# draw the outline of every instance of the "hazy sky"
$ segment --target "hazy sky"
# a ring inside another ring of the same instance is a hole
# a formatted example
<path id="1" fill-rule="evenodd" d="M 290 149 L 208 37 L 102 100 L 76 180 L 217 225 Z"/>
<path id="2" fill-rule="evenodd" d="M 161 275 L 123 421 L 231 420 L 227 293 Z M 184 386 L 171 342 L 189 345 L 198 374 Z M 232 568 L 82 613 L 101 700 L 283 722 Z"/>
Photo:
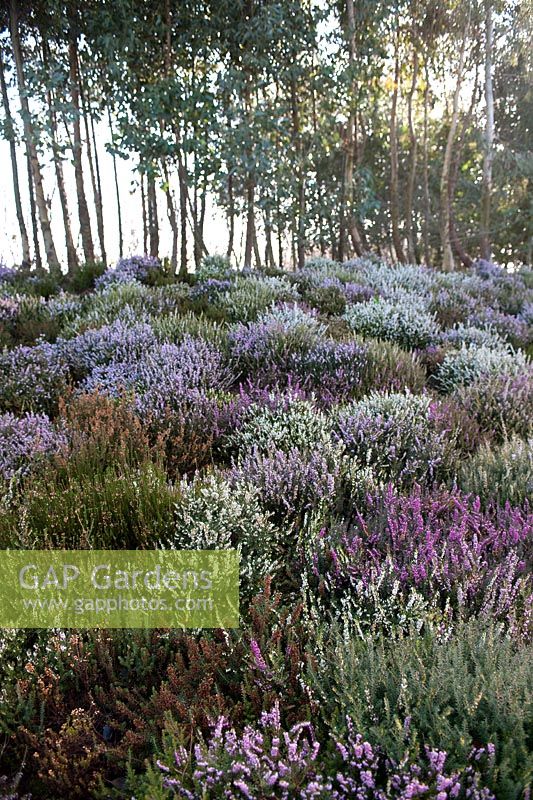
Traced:
<path id="1" fill-rule="evenodd" d="M 20 263 L 21 255 L 19 231 L 14 204 L 10 155 L 8 142 L 0 138 L 0 256 L 6 264 Z M 143 243 L 141 193 L 136 181 L 132 160 L 117 159 L 123 221 L 124 254 L 142 253 Z M 97 142 L 100 164 L 103 203 L 105 242 L 109 263 L 115 262 L 119 255 L 118 220 L 112 156 L 105 150 L 105 143 L 109 136 L 108 127 L 102 124 L 97 130 Z M 49 153 L 41 157 L 44 176 L 46 194 L 51 204 L 51 217 L 53 233 L 60 260 L 66 264 L 66 253 L 62 215 L 53 167 L 49 160 Z M 210 253 L 225 252 L 227 244 L 227 231 L 224 215 L 211 204 L 206 214 L 205 235 L 207 247 Z M 80 252 L 81 252 L 73 166 L 68 159 L 64 163 L 64 168 L 73 233 Z M 158 213 L 160 221 L 160 255 L 170 255 L 172 243 L 170 226 L 167 219 L 165 198 L 163 192 L 158 192 Z M 19 174 L 28 233 L 31 237 L 25 149 L 22 145 L 17 148 Z M 85 186 L 91 213 L 93 237 L 98 252 L 97 231 L 90 175 L 88 165 L 84 163 Z M 11 93 L 11 111 L 14 116 L 18 111 L 18 102 L 15 94 Z M 177 176 L 173 176 L 172 187 L 175 194 L 177 187 Z M 235 242 L 237 248 L 241 231 L 238 227 Z"/>

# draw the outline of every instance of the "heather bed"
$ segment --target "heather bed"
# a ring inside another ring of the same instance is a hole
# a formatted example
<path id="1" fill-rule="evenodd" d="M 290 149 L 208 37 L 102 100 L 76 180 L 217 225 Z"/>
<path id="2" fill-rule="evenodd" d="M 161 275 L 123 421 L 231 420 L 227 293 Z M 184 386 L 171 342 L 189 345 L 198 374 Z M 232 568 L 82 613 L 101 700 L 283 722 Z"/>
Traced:
<path id="1" fill-rule="evenodd" d="M 448 274 L 413 266 L 389 266 L 371 258 L 343 264 L 316 258 L 298 273 L 236 273 L 223 258 L 207 259 L 191 283 L 175 283 L 157 260 L 133 256 L 97 278 L 95 289 L 74 295 L 3 270 L 0 300 L 0 455 L 1 547 L 239 549 L 241 553 L 241 628 L 235 632 L 4 632 L 0 667 L 5 794 L 22 765 L 20 790 L 36 797 L 237 798 L 527 798 L 532 778 L 532 608 L 533 368 L 531 364 L 533 291 L 530 271 L 512 275 L 483 262 L 469 272 Z"/>

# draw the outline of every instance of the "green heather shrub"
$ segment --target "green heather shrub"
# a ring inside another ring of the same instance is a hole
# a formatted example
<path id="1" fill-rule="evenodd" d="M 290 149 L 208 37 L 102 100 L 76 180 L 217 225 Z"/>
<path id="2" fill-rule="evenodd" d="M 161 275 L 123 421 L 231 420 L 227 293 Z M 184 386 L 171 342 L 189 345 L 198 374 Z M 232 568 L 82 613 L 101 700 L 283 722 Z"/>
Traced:
<path id="1" fill-rule="evenodd" d="M 485 505 L 494 500 L 502 505 L 508 501 L 513 505 L 517 505 L 533 498 L 533 438 L 525 441 L 515 437 L 496 446 L 483 445 L 473 456 L 462 464 L 457 475 L 458 486 L 464 491 L 480 497 Z"/>
<path id="2" fill-rule="evenodd" d="M 533 728 L 533 675 L 531 671 L 532 645 L 512 642 L 498 625 L 477 619 L 460 625 L 451 633 L 445 634 L 442 627 L 429 627 L 419 635 L 415 633 L 400 639 L 370 638 L 333 634 L 330 625 L 317 632 L 316 649 L 320 652 L 310 676 L 311 690 L 316 693 L 322 721 L 336 733 L 344 730 L 346 714 L 352 716 L 355 728 L 372 744 L 379 744 L 394 758 L 400 760 L 406 752 L 416 758 L 427 744 L 448 751 L 450 768 L 464 767 L 472 747 L 494 743 L 496 754 L 492 788 L 499 800 L 519 800 L 532 777 L 531 734 Z"/>
<path id="3" fill-rule="evenodd" d="M 346 300 L 340 287 L 334 286 L 319 286 L 312 287 L 302 293 L 303 300 L 310 306 L 317 309 L 322 314 L 331 316 L 344 314 L 346 307 Z"/>
<path id="4" fill-rule="evenodd" d="M 367 358 L 361 381 L 361 395 L 366 394 L 373 389 L 392 392 L 408 390 L 415 394 L 421 392 L 426 382 L 426 374 L 418 356 L 412 352 L 407 352 L 394 343 L 370 339 L 366 342 L 367 350 Z"/>
<path id="5" fill-rule="evenodd" d="M 280 534 L 260 505 L 257 490 L 251 486 L 233 486 L 219 473 L 213 472 L 203 476 L 198 475 L 191 479 L 184 478 L 176 485 L 172 514 L 161 540 L 163 547 L 175 549 L 227 549 L 236 548 L 240 554 L 241 597 L 248 597 L 252 589 L 258 589 L 266 576 L 275 570 Z"/>
<path id="6" fill-rule="evenodd" d="M 65 280 L 66 285 L 70 291 L 80 293 L 94 289 L 96 279 L 105 273 L 106 267 L 103 262 L 94 262 L 81 264 L 73 275 L 67 277 Z"/>
<path id="7" fill-rule="evenodd" d="M 344 316 L 353 331 L 366 337 L 393 341 L 405 349 L 422 348 L 437 340 L 439 333 L 439 328 L 434 316 L 426 312 L 424 308 L 417 299 L 407 296 L 400 300 L 396 301 L 380 298 L 367 302 L 348 306 Z"/>
<path id="8" fill-rule="evenodd" d="M 502 375 L 493 375 L 481 378 L 468 386 L 459 388 L 453 396 L 457 403 L 470 417 L 476 421 L 482 433 L 499 441 L 515 435 L 525 439 L 533 434 L 533 372 L 529 370 L 516 376 Z"/>
<path id="9" fill-rule="evenodd" d="M 466 386 L 483 377 L 488 377 L 492 375 L 516 375 L 527 369 L 528 362 L 524 354 L 521 350 L 514 351 L 511 347 L 495 349 L 486 345 L 479 345 L 471 344 L 462 346 L 460 350 L 448 352 L 438 370 L 435 377 L 436 386 L 443 392 L 450 392 L 461 386 Z"/>
<path id="10" fill-rule="evenodd" d="M 230 259 L 226 255 L 218 254 L 213 254 L 203 258 L 199 267 L 195 274 L 199 282 L 211 279 L 223 279 L 231 276 L 233 270 Z"/>
<path id="11" fill-rule="evenodd" d="M 226 327 L 224 323 L 209 318 L 202 314 L 196 314 L 189 310 L 184 313 L 177 311 L 172 311 L 164 315 L 157 315 L 150 318 L 149 322 L 157 338 L 162 342 L 180 343 L 188 336 L 195 338 L 200 338 L 214 345 L 220 349 L 224 349 L 227 337 Z"/>
<path id="12" fill-rule="evenodd" d="M 148 305 L 150 296 L 156 290 L 136 282 L 118 284 L 112 284 L 103 291 L 96 292 L 88 297 L 84 310 L 71 322 L 63 327 L 63 335 L 72 337 L 90 328 L 98 328 L 111 323 L 126 312 L 138 314 L 137 321 L 142 321 L 142 317 L 149 311 Z"/>
<path id="13" fill-rule="evenodd" d="M 322 256 L 315 256 L 305 260 L 304 269 L 311 271 L 311 270 L 326 271 L 330 269 L 334 269 L 340 266 L 339 262 L 329 258 Z"/>
<path id="14" fill-rule="evenodd" d="M 0 545 L 4 548 L 12 546 L 59 549 L 134 549 L 155 547 L 158 540 L 170 536 L 173 529 L 172 514 L 176 492 L 161 469 L 154 464 L 146 463 L 137 468 L 108 468 L 87 476 L 82 469 L 79 475 L 65 468 L 47 470 L 43 475 L 26 485 L 24 495 L 11 498 L 0 516 Z"/>
<path id="15" fill-rule="evenodd" d="M 235 280 L 231 291 L 219 294 L 213 301 L 213 306 L 224 314 L 225 318 L 232 322 L 246 322 L 254 320 L 263 312 L 267 311 L 275 302 L 293 302 L 299 298 L 298 292 L 285 277 L 271 277 L 253 274 L 246 276 L 238 275 Z"/>

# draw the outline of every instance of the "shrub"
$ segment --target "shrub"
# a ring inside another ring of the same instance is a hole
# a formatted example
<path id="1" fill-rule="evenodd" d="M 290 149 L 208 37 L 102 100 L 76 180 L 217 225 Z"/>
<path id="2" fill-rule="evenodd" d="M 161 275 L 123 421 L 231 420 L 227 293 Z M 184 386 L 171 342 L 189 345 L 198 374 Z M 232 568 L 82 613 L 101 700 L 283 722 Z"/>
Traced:
<path id="1" fill-rule="evenodd" d="M 169 408 L 179 407 L 180 400 L 191 390 L 223 389 L 232 382 L 232 372 L 225 366 L 222 354 L 212 346 L 200 339 L 185 337 L 179 345 L 165 344 L 154 345 L 139 357 L 126 361 L 114 361 L 102 367 L 95 367 L 88 378 L 82 384 L 83 391 L 90 392 L 97 391 L 115 398 L 121 397 L 126 391 L 135 394 L 135 408 L 143 418 L 165 415 Z"/>
<path id="2" fill-rule="evenodd" d="M 169 536 L 172 529 L 172 514 L 175 491 L 160 468 L 148 462 L 137 468 L 112 467 L 89 475 L 74 473 L 60 465 L 58 469 L 49 468 L 27 485 L 23 496 L 14 498 L 0 515 L 0 541 L 3 547 L 12 547 L 14 542 L 31 543 L 34 547 L 57 549 L 140 549 L 154 546 L 158 540 Z"/>
<path id="3" fill-rule="evenodd" d="M 34 468 L 52 455 L 57 453 L 66 448 L 66 437 L 64 432 L 54 426 L 46 415 L 25 414 L 21 419 L 8 412 L 0 415 L 0 477 L 9 481 L 16 473 L 23 474 Z"/>
<path id="4" fill-rule="evenodd" d="M 400 485 L 408 485 L 416 481 L 431 482 L 449 469 L 454 457 L 454 445 L 452 432 L 447 429 L 439 412 L 440 404 L 432 402 L 429 396 L 393 393 L 389 394 L 372 393 L 367 397 L 340 410 L 336 420 L 336 436 L 361 466 L 369 466 L 378 481 L 385 483 L 394 480 Z"/>
<path id="5" fill-rule="evenodd" d="M 218 294 L 214 300 L 213 306 L 220 311 L 224 318 L 232 322 L 249 322 L 257 319 L 258 315 L 266 312 L 276 303 L 293 302 L 299 299 L 298 291 L 291 285 L 285 277 L 270 277 L 262 275 L 251 274 L 246 276 L 240 275 L 234 280 L 234 288 L 229 292 Z"/>
<path id="6" fill-rule="evenodd" d="M 106 265 L 102 262 L 93 262 L 79 265 L 74 274 L 68 277 L 66 282 L 70 291 L 80 293 L 94 289 L 97 281 L 103 276 L 106 270 Z"/>
<path id="7" fill-rule="evenodd" d="M 373 340 L 369 340 L 365 343 L 366 351 L 366 363 L 362 374 L 360 392 L 361 396 L 373 390 L 396 392 L 408 390 L 416 394 L 423 390 L 426 380 L 426 375 L 418 354 L 406 352 L 393 343 Z"/>
<path id="8" fill-rule="evenodd" d="M 56 459 L 56 464 L 63 467 L 71 475 L 94 475 L 111 468 L 117 469 L 138 466 L 146 461 L 157 457 L 157 452 L 150 445 L 147 432 L 127 402 L 110 398 L 95 393 L 81 395 L 71 398 L 69 402 L 60 402 L 59 414 L 65 430 L 65 438 L 68 444 L 61 459 Z"/>
<path id="9" fill-rule="evenodd" d="M 99 290 L 105 289 L 112 284 L 117 283 L 121 284 L 133 283 L 137 282 L 154 286 L 163 275 L 163 266 L 158 258 L 146 255 L 135 255 L 127 258 L 121 258 L 117 263 L 115 269 L 108 269 L 100 276 L 95 281 L 95 287 Z"/>
<path id="10" fill-rule="evenodd" d="M 338 342 L 328 339 L 318 340 L 308 351 L 297 350 L 288 354 L 286 361 L 286 368 L 289 375 L 305 390 L 315 393 L 322 403 L 329 405 L 361 394 L 363 380 L 367 367 L 367 347 L 363 344 L 354 341 L 346 342 Z"/>
<path id="11" fill-rule="evenodd" d="M 237 548 L 240 554 L 241 598 L 250 596 L 250 592 L 260 586 L 265 576 L 274 570 L 277 557 L 279 533 L 259 504 L 258 493 L 254 487 L 241 485 L 234 487 L 223 475 L 211 473 L 204 476 L 196 476 L 192 479 L 183 478 L 176 488 L 179 495 L 175 499 L 171 525 L 161 543 L 174 549 L 226 549 Z"/>
<path id="12" fill-rule="evenodd" d="M 325 334 L 325 328 L 318 320 L 315 313 L 307 313 L 295 305 L 291 307 L 285 306 L 262 315 L 257 322 L 236 325 L 229 333 L 229 346 L 231 355 L 243 376 L 253 375 L 255 380 L 265 383 L 276 382 L 280 374 L 287 376 L 286 362 L 290 354 L 297 352 L 307 352 Z"/>
<path id="13" fill-rule="evenodd" d="M 79 380 L 90 374 L 94 368 L 114 362 L 130 361 L 141 358 L 148 350 L 156 345 L 157 341 L 152 328 L 145 322 L 136 323 L 132 320 L 120 318 L 109 324 L 97 329 L 90 329 L 72 339 L 59 341 L 58 345 L 74 377 Z"/>
<path id="14" fill-rule="evenodd" d="M 287 451 L 270 447 L 268 453 L 262 453 L 258 448 L 254 448 L 243 456 L 231 470 L 231 480 L 233 485 L 238 486 L 242 483 L 256 487 L 261 502 L 280 517 L 296 515 L 320 506 L 325 501 L 332 500 L 335 494 L 336 484 L 340 474 L 342 450 L 324 447 L 316 449 L 316 444 L 312 449 L 303 452 L 294 446 Z"/>
<path id="15" fill-rule="evenodd" d="M 221 349 L 225 349 L 227 336 L 226 328 L 224 324 L 208 318 L 201 314 L 197 315 L 189 311 L 184 314 L 174 311 L 162 316 L 158 316 L 150 319 L 150 324 L 158 340 L 162 342 L 179 343 L 188 336 L 201 339 Z"/>
<path id="16" fill-rule="evenodd" d="M 222 713 L 239 718 L 242 713 L 241 686 L 244 650 L 231 633 L 203 631 L 200 637 L 177 630 L 67 631 L 56 634 L 48 631 L 28 648 L 29 637 L 18 631 L 17 646 L 25 638 L 25 644 L 16 651 L 13 643 L 2 641 L 3 664 L 10 663 L 7 678 L 2 674 L 3 696 L 3 728 L 10 736 L 3 760 L 15 767 L 27 752 L 29 787 L 39 797 L 101 797 L 101 781 L 109 787 L 124 779 L 128 759 L 140 765 L 143 759 L 152 755 L 170 714 L 185 739 L 209 730 L 209 718 Z"/>
<path id="17" fill-rule="evenodd" d="M 451 773 L 446 767 L 447 754 L 428 748 L 420 762 L 396 764 L 356 733 L 352 721 L 348 718 L 348 735 L 335 741 L 336 757 L 331 758 L 328 771 L 312 724 L 306 721 L 298 723 L 288 730 L 282 724 L 278 700 L 270 711 L 262 713 L 258 727 L 247 726 L 240 736 L 222 715 L 214 724 L 211 736 L 206 744 L 196 744 L 192 754 L 168 736 L 161 759 L 156 760 L 156 770 L 149 771 L 147 796 L 159 796 L 156 788 L 168 790 L 172 795 L 197 800 L 206 796 L 206 790 L 210 798 L 243 797 L 253 800 L 268 798 L 312 800 L 347 800 L 354 797 L 364 800 L 402 800 L 431 792 L 431 796 L 448 796 L 442 789 L 451 790 L 450 797 L 468 797 L 474 800 L 495 800 L 494 796 L 483 784 L 491 770 L 494 754 L 494 745 L 473 749 L 463 770 Z"/>
<path id="18" fill-rule="evenodd" d="M 381 746 L 393 760 L 401 760 L 407 752 L 417 761 L 422 747 L 428 746 L 448 752 L 450 769 L 463 769 L 472 749 L 496 743 L 494 767 L 488 785 L 498 800 L 518 800 L 530 780 L 529 731 L 532 723 L 531 680 L 529 665 L 532 654 L 530 645 L 516 646 L 495 624 L 473 621 L 460 626 L 449 635 L 429 629 L 421 635 L 396 640 L 333 636 L 330 627 L 324 629 L 323 655 L 312 675 L 312 686 L 318 694 L 322 716 L 338 735 L 345 729 L 346 714 L 352 718 L 354 728 L 372 744 Z"/>
<path id="19" fill-rule="evenodd" d="M 64 364 L 57 346 L 44 342 L 32 347 L 20 346 L 8 351 L 4 350 L 0 355 L 0 410 L 18 413 L 27 411 L 45 413 L 52 415 L 56 412 L 59 398 L 67 389 Z"/>
<path id="20" fill-rule="evenodd" d="M 533 440 L 523 441 L 517 438 L 513 438 L 495 447 L 485 445 L 468 460 L 462 464 L 457 476 L 457 483 L 462 490 L 480 497 L 485 504 L 495 501 L 501 504 L 508 502 L 517 505 L 533 497 Z"/>
<path id="21" fill-rule="evenodd" d="M 443 490 L 431 494 L 418 489 L 405 497 L 389 486 L 385 493 L 370 493 L 361 511 L 352 513 L 346 522 L 333 522 L 322 528 L 320 520 L 310 522 L 303 539 L 304 553 L 313 595 L 329 611 L 364 630 L 385 627 L 389 636 L 413 622 L 424 623 L 432 612 L 437 619 L 444 611 L 450 618 L 479 613 L 489 604 L 491 616 L 520 625 L 532 590 L 531 578 L 525 570 L 529 547 L 528 541 L 533 515 L 518 508 L 490 508 L 482 513 L 479 500 Z"/>
<path id="22" fill-rule="evenodd" d="M 252 403 L 245 411 L 239 429 L 228 437 L 227 442 L 240 453 L 248 453 L 254 450 L 267 454 L 275 448 L 287 452 L 293 448 L 303 450 L 318 447 L 331 441 L 331 426 L 326 415 L 317 409 L 310 401 L 300 399 L 297 395 L 290 394 L 278 396 L 271 394 L 267 404 Z"/>
<path id="23" fill-rule="evenodd" d="M 435 377 L 435 381 L 439 389 L 444 392 L 450 392 L 458 387 L 468 385 L 482 377 L 486 378 L 492 375 L 516 375 L 527 368 L 528 363 L 522 351 L 515 351 L 509 348 L 494 349 L 485 345 L 475 345 L 463 345 L 460 350 L 448 352 L 439 368 Z"/>
<path id="24" fill-rule="evenodd" d="M 441 340 L 444 345 L 450 345 L 456 347 L 465 344 L 469 345 L 486 346 L 492 348 L 500 349 L 505 346 L 504 341 L 501 337 L 494 329 L 477 327 L 473 325 L 468 325 L 460 324 L 443 332 L 441 336 Z"/>
<path id="25" fill-rule="evenodd" d="M 204 281 L 212 279 L 219 280 L 224 280 L 232 275 L 232 266 L 229 258 L 220 254 L 216 254 L 209 256 L 205 256 L 202 260 L 199 268 L 196 273 L 197 281 Z"/>
<path id="26" fill-rule="evenodd" d="M 425 311 L 418 301 L 410 300 L 406 297 L 403 303 L 395 303 L 389 300 L 380 298 L 366 303 L 361 303 L 348 307 L 344 316 L 353 331 L 367 337 L 392 341 L 407 349 L 424 347 L 437 340 L 439 332 L 438 326 L 434 317 Z"/>
<path id="27" fill-rule="evenodd" d="M 516 376 L 502 375 L 494 375 L 482 378 L 465 387 L 461 387 L 454 395 L 457 402 L 472 419 L 476 421 L 481 431 L 490 437 L 494 437 L 498 441 L 515 435 L 525 439 L 533 434 L 533 373 L 529 370 Z"/>

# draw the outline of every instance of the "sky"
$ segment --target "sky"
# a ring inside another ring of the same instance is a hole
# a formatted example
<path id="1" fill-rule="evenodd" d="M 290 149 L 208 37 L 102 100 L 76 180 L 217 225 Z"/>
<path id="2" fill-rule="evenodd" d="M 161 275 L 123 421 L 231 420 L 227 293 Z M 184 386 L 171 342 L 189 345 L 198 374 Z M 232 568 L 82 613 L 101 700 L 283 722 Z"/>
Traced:
<path id="1" fill-rule="evenodd" d="M 14 202 L 9 143 L 0 138 L 0 258 L 8 267 L 21 262 L 20 237 Z M 117 158 L 117 163 L 123 220 L 124 254 L 143 253 L 142 209 L 141 194 L 133 167 L 133 161 Z M 105 244 L 109 263 L 115 263 L 119 256 L 119 242 L 118 219 L 112 157 L 104 147 L 109 135 L 106 125 L 101 124 L 95 128 L 100 164 Z M 47 153 L 41 157 L 46 195 L 50 204 L 50 214 L 53 234 L 60 261 L 66 264 L 66 251 L 61 209 L 53 167 Z M 205 232 L 206 246 L 210 254 L 225 252 L 227 244 L 227 229 L 223 215 L 210 201 L 206 214 Z M 73 166 L 67 158 L 64 162 L 65 180 L 73 233 L 79 251 L 81 252 L 81 240 L 77 218 L 76 196 Z M 160 222 L 160 255 L 169 255 L 172 247 L 171 231 L 166 212 L 166 203 L 164 193 L 158 191 L 158 214 Z M 17 148 L 17 157 L 22 199 L 28 232 L 31 237 L 25 149 L 21 143 Z M 84 159 L 85 188 L 91 215 L 93 238 L 98 252 L 97 228 L 88 162 Z M 17 95 L 11 93 L 11 111 L 14 116 L 18 111 Z M 238 226 L 235 240 L 237 246 L 243 231 Z M 173 176 L 172 189 L 176 197 L 177 176 Z M 41 253 L 45 252 L 41 241 Z"/>

